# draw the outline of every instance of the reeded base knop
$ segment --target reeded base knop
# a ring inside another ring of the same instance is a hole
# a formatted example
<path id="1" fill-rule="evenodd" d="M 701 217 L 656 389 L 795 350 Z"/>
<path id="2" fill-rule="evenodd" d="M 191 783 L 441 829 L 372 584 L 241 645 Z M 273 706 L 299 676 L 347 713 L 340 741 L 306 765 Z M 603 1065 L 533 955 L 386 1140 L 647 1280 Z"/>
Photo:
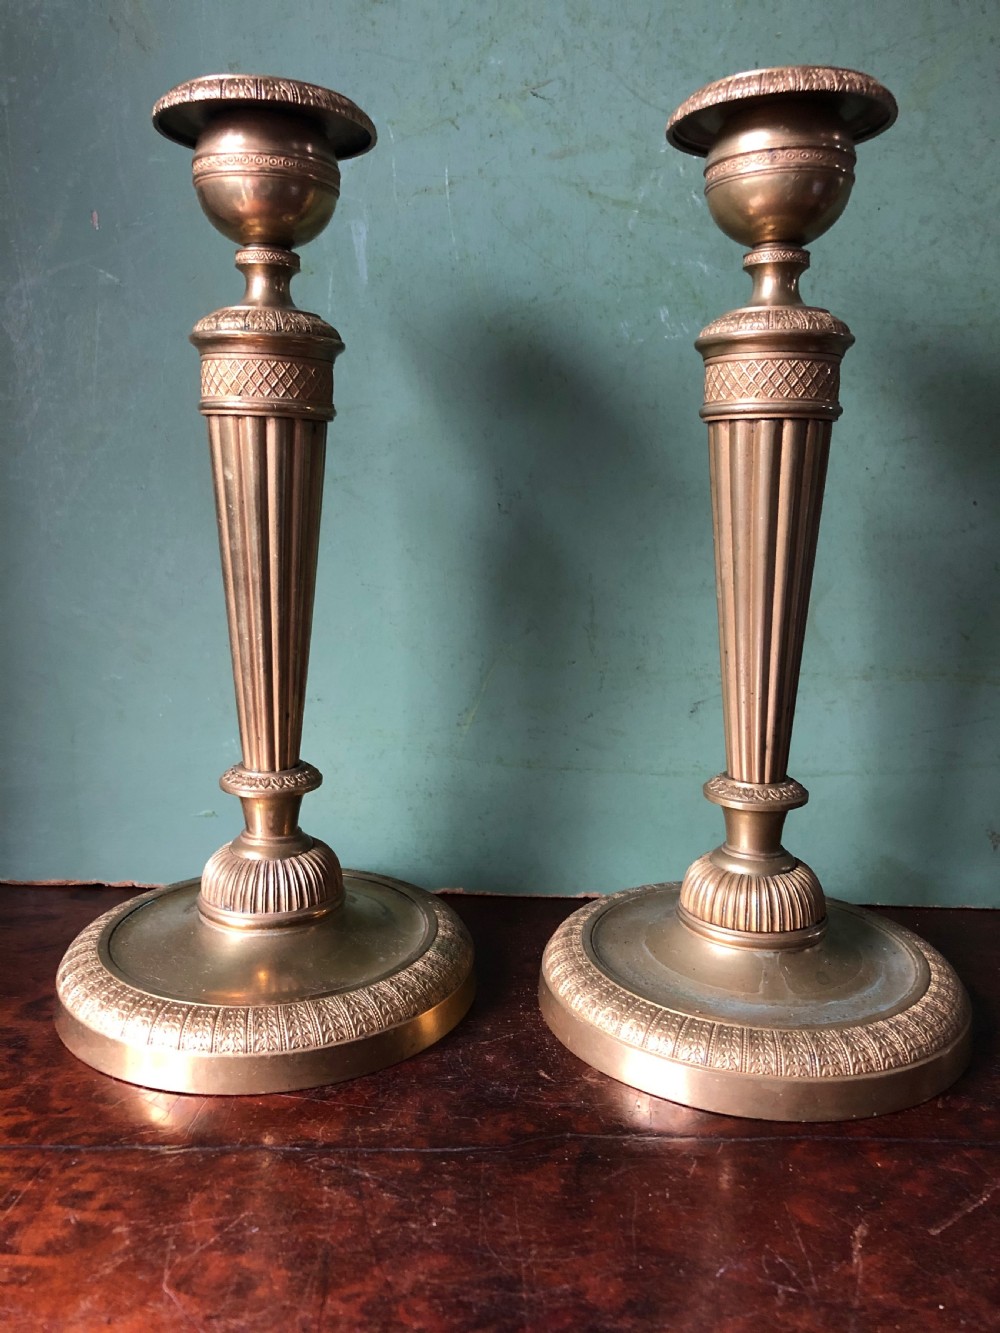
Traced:
<path id="1" fill-rule="evenodd" d="M 198 913 L 198 879 L 136 897 L 98 918 L 77 937 L 62 960 L 57 977 L 59 1035 L 73 1054 L 102 1072 L 146 1087 L 186 1093 L 265 1093 L 310 1087 L 355 1077 L 403 1060 L 437 1041 L 465 1016 L 474 994 L 472 943 L 462 923 L 442 900 L 402 881 L 346 870 L 344 903 L 323 917 L 298 927 L 245 931 L 212 925 Z"/>
<path id="2" fill-rule="evenodd" d="M 652 885 L 596 900 L 569 917 L 550 939 L 543 961 L 540 994 L 543 1017 L 561 1042 L 590 1065 L 633 1087 L 700 1109 L 768 1120 L 809 1121 L 853 1119 L 901 1109 L 938 1095 L 964 1070 L 969 1057 L 970 1009 L 965 992 L 950 966 L 935 949 L 901 926 L 850 905 L 829 900 L 827 929 L 819 941 L 807 948 L 734 947 L 713 942 L 688 929 L 678 915 L 678 884 Z"/>

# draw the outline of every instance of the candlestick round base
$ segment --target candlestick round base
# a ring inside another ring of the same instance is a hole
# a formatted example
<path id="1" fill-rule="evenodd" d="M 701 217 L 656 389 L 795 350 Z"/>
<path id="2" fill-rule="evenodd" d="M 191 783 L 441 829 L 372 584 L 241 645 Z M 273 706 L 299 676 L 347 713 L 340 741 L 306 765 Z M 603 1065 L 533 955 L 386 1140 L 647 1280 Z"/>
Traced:
<path id="1" fill-rule="evenodd" d="M 784 949 L 724 946 L 690 931 L 678 915 L 679 884 L 650 885 L 595 901 L 570 916 L 553 935 L 544 955 L 539 997 L 544 1019 L 559 1040 L 588 1064 L 632 1087 L 696 1108 L 750 1118 L 795 1121 L 847 1120 L 902 1109 L 940 1094 L 964 1070 L 969 1056 L 970 1005 L 952 968 L 937 951 L 902 926 L 847 904 L 828 900 L 827 930 L 810 947 Z"/>
<path id="2" fill-rule="evenodd" d="M 103 1073 L 154 1089 L 201 1094 L 267 1093 L 316 1086 L 368 1073 L 416 1054 L 446 1034 L 466 1014 L 474 994 L 472 943 L 462 923 L 442 900 L 400 880 L 346 870 L 344 903 L 326 916 L 301 926 L 246 932 L 210 924 L 198 913 L 198 879 L 133 898 L 97 919 L 77 937 L 62 960 L 57 977 L 59 1037 L 74 1054 Z"/>

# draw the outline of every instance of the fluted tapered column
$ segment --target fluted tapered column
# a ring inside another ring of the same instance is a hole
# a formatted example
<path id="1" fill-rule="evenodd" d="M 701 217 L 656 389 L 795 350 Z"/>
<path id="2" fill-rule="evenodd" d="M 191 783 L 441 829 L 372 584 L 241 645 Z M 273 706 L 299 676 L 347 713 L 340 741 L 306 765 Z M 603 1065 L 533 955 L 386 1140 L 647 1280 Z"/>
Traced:
<path id="1" fill-rule="evenodd" d="M 728 774 L 738 782 L 775 785 L 785 780 L 831 433 L 830 422 L 812 419 L 713 420 L 709 428 L 709 453 L 716 549 L 725 744 Z"/>
<path id="2" fill-rule="evenodd" d="M 286 417 L 267 418 L 209 415 L 209 434 L 236 691 L 236 701 L 245 768 L 260 771 L 285 771 L 299 763 L 315 582 L 326 444 L 324 423 Z"/>
<path id="3" fill-rule="evenodd" d="M 222 789 L 241 798 L 246 824 L 244 832 L 213 855 L 202 874 L 201 913 L 221 924 L 270 929 L 333 910 L 343 897 L 343 877 L 335 852 L 297 826 L 301 797 L 321 784 L 320 772 L 299 758 L 318 554 L 327 422 L 333 415 L 333 361 L 344 348 L 337 332 L 321 318 L 293 307 L 288 284 L 300 265 L 296 254 L 279 247 L 241 248 L 235 261 L 247 280 L 243 302 L 201 319 L 191 338 L 201 352 L 202 412 L 207 418 L 243 763 L 223 774 Z M 205 179 L 204 158 L 219 164 L 218 153 L 195 157 L 195 179 Z"/>
<path id="4" fill-rule="evenodd" d="M 817 931 L 825 918 L 824 894 L 812 869 L 783 849 L 780 841 L 785 814 L 808 799 L 805 789 L 788 777 L 788 758 L 833 422 L 838 415 L 839 360 L 853 340 L 845 324 L 824 310 L 804 305 L 797 284 L 810 259 L 802 248 L 761 244 L 743 262 L 755 281 L 749 305 L 708 325 L 697 342 L 705 360 L 705 404 L 701 413 L 708 423 L 718 606 L 726 771 L 705 785 L 705 795 L 725 810 L 726 843 L 692 864 L 683 883 L 680 908 L 693 927 L 752 932 Z M 854 156 L 841 148 L 845 169 Z"/>

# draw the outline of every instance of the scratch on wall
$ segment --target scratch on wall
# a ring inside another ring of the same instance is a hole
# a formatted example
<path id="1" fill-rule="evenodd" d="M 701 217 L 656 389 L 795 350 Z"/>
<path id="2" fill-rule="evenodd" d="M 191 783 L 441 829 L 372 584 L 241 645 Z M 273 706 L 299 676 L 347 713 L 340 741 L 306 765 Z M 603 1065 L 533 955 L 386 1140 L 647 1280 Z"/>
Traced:
<path id="1" fill-rule="evenodd" d="M 445 193 L 453 253 L 456 260 L 458 259 L 457 241 L 456 237 L 452 207 L 451 199 L 449 170 L 446 164 L 444 171 L 444 177 Z"/>
<path id="2" fill-rule="evenodd" d="M 506 651 L 506 644 L 494 659 L 484 676 L 477 696 L 473 703 L 459 722 L 459 727 L 462 738 L 464 739 L 475 719 L 485 696 L 491 680 Z"/>
<path id="3" fill-rule="evenodd" d="M 397 168 L 395 150 L 395 136 L 391 124 L 387 123 L 386 127 L 391 146 L 390 151 L 390 157 L 392 189 L 394 204 L 398 205 Z"/>
<path id="4" fill-rule="evenodd" d="M 350 226 L 359 278 L 363 286 L 367 286 L 368 278 L 367 251 L 367 224 L 363 219 L 351 220 Z"/>

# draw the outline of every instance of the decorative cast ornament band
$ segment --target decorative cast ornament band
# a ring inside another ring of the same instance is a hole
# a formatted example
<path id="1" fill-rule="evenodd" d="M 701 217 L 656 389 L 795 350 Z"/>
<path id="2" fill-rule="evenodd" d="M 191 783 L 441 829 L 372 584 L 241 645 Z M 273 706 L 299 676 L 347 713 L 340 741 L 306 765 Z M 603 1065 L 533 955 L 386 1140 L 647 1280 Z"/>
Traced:
<path id="1" fill-rule="evenodd" d="M 603 912 L 649 893 L 651 885 L 606 899 L 599 899 L 570 916 L 554 933 L 544 953 L 543 974 L 557 1002 L 596 1030 L 637 1051 L 689 1066 L 739 1074 L 797 1080 L 842 1078 L 904 1069 L 936 1055 L 963 1036 L 969 1021 L 968 1001 L 951 968 L 936 950 L 905 929 L 894 926 L 893 931 L 919 967 L 927 968 L 928 986 L 915 1002 L 894 1014 L 848 1025 L 820 1024 L 791 1027 L 759 1027 L 698 1018 L 648 1000 L 621 985 L 601 969 L 584 946 Z"/>
<path id="2" fill-rule="evenodd" d="M 824 94 L 857 143 L 883 132 L 895 121 L 898 109 L 894 97 L 880 82 L 865 74 L 851 69 L 819 66 L 786 66 L 742 72 L 706 85 L 691 96 L 672 115 L 667 127 L 667 139 L 675 147 L 698 156 L 706 155 L 717 138 L 725 110 L 733 104 L 768 98 Z"/>
<path id="3" fill-rule="evenodd" d="M 808 792 L 803 785 L 791 778 L 778 783 L 748 783 L 736 781 L 725 774 L 719 774 L 706 782 L 702 788 L 706 798 L 716 804 L 738 808 L 752 809 L 797 808 L 808 802 Z"/>
<path id="4" fill-rule="evenodd" d="M 767 264 L 794 264 L 804 272 L 810 267 L 811 257 L 807 250 L 796 247 L 786 247 L 762 245 L 755 247 L 744 256 L 743 263 L 744 270 L 751 270 L 756 266 Z"/>
<path id="5" fill-rule="evenodd" d="M 746 307 L 726 314 L 709 323 L 700 333 L 699 342 L 733 334 L 779 333 L 792 332 L 830 334 L 853 341 L 849 328 L 844 322 L 822 308 L 802 306 L 798 307 L 776 306 L 772 307 Z"/>
<path id="6" fill-rule="evenodd" d="M 223 791 L 236 796 L 257 796 L 271 793 L 294 794 L 305 794 L 318 788 L 323 782 L 322 774 L 311 764 L 300 762 L 296 767 L 286 770 L 261 772 L 248 770 L 241 764 L 232 766 L 220 778 L 219 784 Z"/>
<path id="7" fill-rule="evenodd" d="M 775 400 L 795 402 L 801 408 L 813 405 L 838 412 L 839 374 L 839 359 L 774 356 L 765 358 L 735 358 L 707 361 L 705 371 L 705 405 L 716 412 L 729 404 L 766 403 Z"/>
<path id="8" fill-rule="evenodd" d="M 328 413 L 331 408 L 333 393 L 333 363 L 328 360 L 307 360 L 303 358 L 227 356 L 202 355 L 201 367 L 202 411 L 217 412 L 223 407 L 240 412 L 263 409 L 270 410 L 274 404 L 293 404 L 299 409 Z"/>
<path id="9" fill-rule="evenodd" d="M 315 179 L 339 194 L 341 177 L 335 162 L 326 164 L 316 159 L 269 153 L 224 153 L 195 156 L 193 163 L 193 176 L 196 183 L 211 175 L 227 175 L 239 170 L 252 170 L 260 174 L 276 172 L 293 176 L 298 180 Z"/>
<path id="10" fill-rule="evenodd" d="M 236 267 L 262 264 L 290 269 L 294 274 L 299 272 L 301 265 L 300 257 L 292 250 L 259 246 L 251 246 L 238 249 L 235 258 Z"/>
<path id="11" fill-rule="evenodd" d="M 332 90 L 301 81 L 266 75 L 207 75 L 179 85 L 157 101 L 151 116 L 158 130 L 181 144 L 192 147 L 210 117 L 222 107 L 229 109 L 244 106 L 272 106 L 280 110 L 303 110 L 323 124 L 340 160 L 365 152 L 375 145 L 377 135 L 372 121 L 353 101 Z"/>
<path id="12" fill-rule="evenodd" d="M 335 329 L 317 314 L 296 309 L 249 306 L 232 306 L 215 311 L 201 318 L 194 327 L 193 336 L 222 332 L 261 334 L 276 333 L 322 338 L 338 350 L 342 350 L 343 345 Z"/>
<path id="13" fill-rule="evenodd" d="M 804 166 L 824 168 L 840 172 L 851 177 L 855 158 L 854 153 L 832 149 L 800 148 L 774 148 L 763 152 L 734 154 L 706 166 L 704 173 L 707 191 L 719 183 L 746 174 L 759 174 L 763 172 L 788 170 Z"/>
<path id="14" fill-rule="evenodd" d="M 395 974 L 352 990 L 284 1003 L 216 1005 L 162 998 L 132 986 L 115 971 L 105 952 L 106 937 L 123 914 L 120 905 L 101 916 L 79 935 L 63 959 L 57 977 L 57 991 L 64 1006 L 80 1022 L 105 1037 L 141 1045 L 144 1050 L 244 1056 L 308 1051 L 374 1036 L 416 1018 L 461 986 L 471 968 L 472 948 L 467 932 L 445 905 L 428 896 L 433 937 L 425 951 L 405 968 L 405 984 Z M 164 891 L 158 890 L 130 901 L 135 909 Z"/>

